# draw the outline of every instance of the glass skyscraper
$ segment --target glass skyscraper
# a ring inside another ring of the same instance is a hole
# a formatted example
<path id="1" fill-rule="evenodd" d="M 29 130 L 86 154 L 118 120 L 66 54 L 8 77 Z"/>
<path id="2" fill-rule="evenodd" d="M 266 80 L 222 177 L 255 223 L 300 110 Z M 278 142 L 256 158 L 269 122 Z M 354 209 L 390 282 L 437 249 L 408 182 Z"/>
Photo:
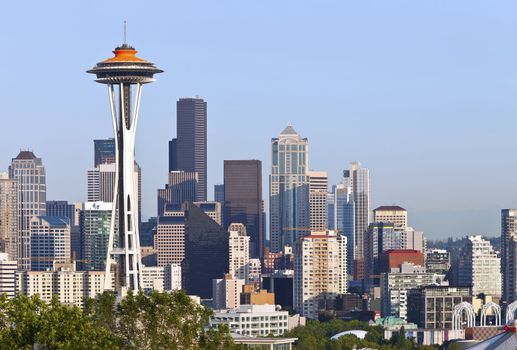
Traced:
<path id="1" fill-rule="evenodd" d="M 279 252 L 286 246 L 292 246 L 299 237 L 310 233 L 309 192 L 308 157 L 308 138 L 302 138 L 289 124 L 281 133 L 278 138 L 273 138 L 271 142 L 271 155 L 272 159 L 270 181 L 270 214 L 271 252 Z"/>
<path id="2" fill-rule="evenodd" d="M 349 178 L 345 177 L 341 183 L 334 187 L 333 198 L 334 202 L 332 206 L 334 210 L 334 214 L 332 215 L 334 219 L 333 227 L 342 235 L 347 237 L 347 272 L 352 274 L 355 255 L 355 205 L 352 194 L 352 188 L 350 184 Z"/>

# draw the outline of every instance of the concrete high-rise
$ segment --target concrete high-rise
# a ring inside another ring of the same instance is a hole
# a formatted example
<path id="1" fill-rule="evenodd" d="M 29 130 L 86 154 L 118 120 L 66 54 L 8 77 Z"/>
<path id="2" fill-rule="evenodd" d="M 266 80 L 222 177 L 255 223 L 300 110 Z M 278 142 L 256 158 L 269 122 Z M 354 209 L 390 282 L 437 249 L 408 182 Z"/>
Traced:
<path id="1" fill-rule="evenodd" d="M 509 304 L 517 299 L 517 209 L 503 209 L 501 213 L 501 262 L 502 284 L 502 296 L 503 302 Z"/>
<path id="2" fill-rule="evenodd" d="M 170 171 L 169 173 L 168 182 L 163 189 L 157 189 L 157 210 L 158 216 L 163 216 L 165 205 L 170 204 L 180 205 L 186 202 L 192 202 L 196 201 L 199 183 L 199 177 L 197 172 L 175 171 Z"/>
<path id="3" fill-rule="evenodd" d="M 46 201 L 46 215 L 53 217 L 64 217 L 68 218 L 71 227 L 79 225 L 79 213 L 82 207 L 81 203 L 75 203 L 71 204 L 67 201 L 52 201 Z"/>
<path id="4" fill-rule="evenodd" d="M 177 102 L 177 137 L 169 142 L 169 171 L 175 171 L 198 172 L 199 182 L 197 189 L 196 201 L 207 201 L 207 103 L 201 98 L 180 98 Z"/>
<path id="5" fill-rule="evenodd" d="M 243 224 L 238 223 L 236 224 L 231 224 L 228 229 L 229 241 L 229 269 L 228 273 L 237 279 L 245 280 L 248 284 L 249 273 L 250 253 L 249 255 L 250 237 L 247 235 L 246 228 Z"/>
<path id="6" fill-rule="evenodd" d="M 70 261 L 70 228 L 69 219 L 65 217 L 40 216 L 32 218 L 30 222 L 31 240 L 31 271 L 44 271 L 53 269 L 55 263 L 65 263 Z"/>
<path id="7" fill-rule="evenodd" d="M 135 138 L 142 86 L 155 81 L 154 75 L 163 72 L 151 62 L 136 57 L 137 50 L 125 43 L 113 51 L 115 56 L 98 63 L 87 73 L 96 74 L 96 82 L 107 85 L 109 94 L 110 106 L 113 128 L 115 132 L 116 185 L 112 202 L 114 204 L 111 224 L 105 275 L 105 289 L 111 289 L 112 274 L 111 267 L 112 263 L 116 264 L 115 285 L 116 290 L 140 289 L 141 275 L 141 261 L 139 239 L 139 217 L 137 180 L 134 173 Z M 118 238 L 117 247 L 112 246 L 115 240 L 115 219 L 118 219 Z M 133 94 L 132 87 L 136 88 Z"/>
<path id="8" fill-rule="evenodd" d="M 293 246 L 298 238 L 310 233 L 309 179 L 308 170 L 308 139 L 300 136 L 290 124 L 280 134 L 278 138 L 273 138 L 271 142 L 271 163 L 270 186 L 270 243 L 272 252 L 281 252 L 285 246 Z"/>
<path id="9" fill-rule="evenodd" d="M 37 158 L 32 151 L 21 151 L 16 158 L 13 158 L 9 169 L 9 178 L 16 180 L 18 196 L 18 227 L 19 231 L 18 240 L 18 268 L 21 270 L 30 270 L 31 265 L 30 230 L 30 220 L 35 216 L 44 216 L 46 213 L 46 173 L 41 158 Z"/>
<path id="10" fill-rule="evenodd" d="M 9 258 L 8 253 L 0 253 L 0 295 L 5 294 L 7 298 L 13 298 L 17 295 L 16 288 L 16 281 L 17 261 Z"/>
<path id="11" fill-rule="evenodd" d="M 393 224 L 395 231 L 403 231 L 407 228 L 408 224 L 407 215 L 407 210 L 399 206 L 381 206 L 373 210 L 373 214 L 374 216 L 373 221 L 378 223 L 382 222 L 385 223 L 389 223 Z"/>
<path id="12" fill-rule="evenodd" d="M 319 302 L 326 298 L 334 298 L 339 294 L 346 294 L 347 286 L 346 257 L 346 237 L 339 235 L 332 231 L 326 233 L 316 232 L 303 237 L 296 242 L 294 256 L 294 309 L 302 315 L 310 319 L 318 319 L 318 312 Z"/>
<path id="13" fill-rule="evenodd" d="M 7 173 L 0 173 L 0 246 L 8 256 L 5 260 L 15 261 L 17 260 L 18 252 L 18 193 L 17 181 L 9 178 Z"/>
<path id="14" fill-rule="evenodd" d="M 472 294 L 477 295 L 482 293 L 486 295 L 499 297 L 501 294 L 501 285 L 500 258 L 488 240 L 483 239 L 480 235 L 468 236 L 462 249 L 459 260 L 458 279 L 459 284 L 463 286 L 467 286 L 472 288 Z"/>
<path id="15" fill-rule="evenodd" d="M 232 223 L 241 223 L 245 225 L 247 233 L 250 238 L 250 253 L 251 257 L 256 257 L 263 256 L 264 244 L 264 231 L 262 215 L 262 165 L 260 160 L 224 160 L 224 215 L 226 228 Z"/>
<path id="16" fill-rule="evenodd" d="M 310 212 L 310 227 L 311 231 L 324 231 L 328 230 L 328 209 L 327 205 L 328 187 L 328 177 L 327 172 L 321 171 L 309 171 L 309 190 Z"/>

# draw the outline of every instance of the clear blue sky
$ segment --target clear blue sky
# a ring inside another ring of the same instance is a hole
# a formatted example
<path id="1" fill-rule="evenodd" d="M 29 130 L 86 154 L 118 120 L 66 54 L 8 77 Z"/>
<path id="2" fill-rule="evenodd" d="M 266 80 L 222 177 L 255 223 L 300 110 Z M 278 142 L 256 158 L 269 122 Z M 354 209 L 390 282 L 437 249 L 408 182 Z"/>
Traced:
<path id="1" fill-rule="evenodd" d="M 223 159 L 263 159 L 264 194 L 267 198 L 270 138 L 276 136 L 289 121 L 310 143 L 310 168 L 328 171 L 333 184 L 350 161 L 358 160 L 371 170 L 373 205 L 398 204 L 408 208 L 410 225 L 425 231 L 429 238 L 476 233 L 499 235 L 500 208 L 517 207 L 517 4 L 513 1 L 264 1 L 11 1 L 3 4 L 0 16 L 0 96 L 1 106 L 0 169 L 4 170 L 20 149 L 33 149 L 44 161 L 48 173 L 48 199 L 86 200 L 86 172 L 93 164 L 93 138 L 111 137 L 107 91 L 84 71 L 111 54 L 111 50 L 122 41 L 122 20 L 128 20 L 128 42 L 165 71 L 154 84 L 144 87 L 137 143 L 137 158 L 143 169 L 143 216 L 154 215 L 156 208 L 155 191 L 167 181 L 167 141 L 175 135 L 175 102 L 179 97 L 199 95 L 208 101 L 209 134 L 209 188 L 222 181 Z"/>

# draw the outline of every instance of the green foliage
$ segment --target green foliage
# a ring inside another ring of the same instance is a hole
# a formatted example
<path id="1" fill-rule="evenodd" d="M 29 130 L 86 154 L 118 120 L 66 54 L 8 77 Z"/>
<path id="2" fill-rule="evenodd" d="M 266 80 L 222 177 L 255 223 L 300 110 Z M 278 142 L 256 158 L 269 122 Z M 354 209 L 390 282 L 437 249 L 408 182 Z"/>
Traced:
<path id="1" fill-rule="evenodd" d="M 407 339 L 403 328 L 389 340 L 384 340 L 384 330 L 382 326 L 370 326 L 367 322 L 354 321 L 346 322 L 334 319 L 327 322 L 311 321 L 307 321 L 306 326 L 297 327 L 283 336 L 288 337 L 293 337 L 300 338 L 293 348 L 296 350 L 350 350 L 364 348 L 369 348 L 383 350 L 434 350 L 438 348 L 430 346 L 417 346 L 412 339 Z M 362 340 L 353 335 L 345 335 L 336 340 L 329 340 L 334 335 L 349 330 L 362 330 L 367 331 L 366 337 Z"/>
<path id="2" fill-rule="evenodd" d="M 135 295 L 130 293 L 117 305 L 114 293 L 104 293 L 96 299 L 89 299 L 84 302 L 84 308 L 62 305 L 56 297 L 48 305 L 37 297 L 29 298 L 23 295 L 9 300 L 4 296 L 0 297 L 0 350 L 23 349 L 31 350 L 36 343 L 43 350 L 111 350 L 115 349 L 128 350 L 170 350 L 200 349 L 205 350 L 230 350 L 239 348 L 233 343 L 227 326 L 216 329 L 204 329 L 211 315 L 211 311 L 192 302 L 186 294 L 180 291 L 172 294 L 154 292 L 149 295 L 139 293 Z"/>

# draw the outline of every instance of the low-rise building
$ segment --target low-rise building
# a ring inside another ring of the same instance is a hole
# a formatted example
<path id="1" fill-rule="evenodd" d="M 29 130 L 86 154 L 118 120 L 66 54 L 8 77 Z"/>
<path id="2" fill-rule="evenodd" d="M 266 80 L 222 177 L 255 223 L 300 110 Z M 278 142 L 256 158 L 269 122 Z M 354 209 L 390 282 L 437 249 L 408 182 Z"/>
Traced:
<path id="1" fill-rule="evenodd" d="M 16 295 L 16 282 L 17 260 L 9 260 L 8 253 L 0 253 L 0 296 L 5 293 L 8 298 L 14 298 Z"/>
<path id="2" fill-rule="evenodd" d="M 288 311 L 281 311 L 277 310 L 275 305 L 241 305 L 238 309 L 216 310 L 209 322 L 211 327 L 216 327 L 221 324 L 228 324 L 230 332 L 245 335 L 257 337 L 270 335 L 277 336 L 283 335 L 288 329 Z"/>
<path id="3" fill-rule="evenodd" d="M 59 301 L 64 304 L 71 305 L 82 306 L 84 298 L 93 298 L 104 291 L 104 271 L 76 271 L 74 262 L 66 264 L 57 264 L 55 271 L 21 271 L 17 273 L 17 292 L 32 296 L 37 294 L 44 302 L 50 302 L 53 295 L 57 295 Z"/>
<path id="4" fill-rule="evenodd" d="M 241 292 L 245 284 L 245 280 L 233 278 L 232 274 L 226 274 L 223 279 L 214 279 L 212 283 L 213 309 L 237 309 L 240 305 Z"/>
<path id="5" fill-rule="evenodd" d="M 244 285 L 243 290 L 241 294 L 241 304 L 258 305 L 265 305 L 263 304 L 275 305 L 275 293 L 270 293 L 266 290 L 262 289 L 256 290 L 254 285 Z"/>

